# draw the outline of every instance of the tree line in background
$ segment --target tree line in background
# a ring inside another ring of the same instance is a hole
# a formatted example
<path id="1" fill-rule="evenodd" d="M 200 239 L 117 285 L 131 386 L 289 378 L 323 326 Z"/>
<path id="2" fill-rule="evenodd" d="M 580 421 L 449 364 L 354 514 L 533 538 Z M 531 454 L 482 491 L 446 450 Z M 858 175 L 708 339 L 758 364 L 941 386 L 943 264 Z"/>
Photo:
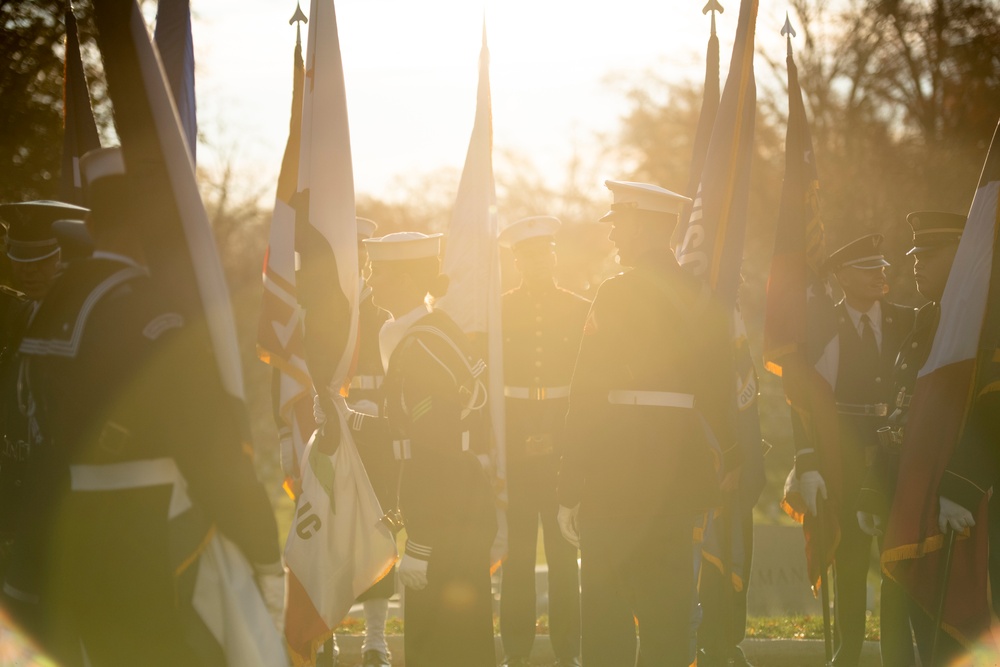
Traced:
<path id="1" fill-rule="evenodd" d="M 817 0 L 788 0 L 798 37 L 793 42 L 820 175 L 820 206 L 829 250 L 867 232 L 885 233 L 892 300 L 916 305 L 922 302 L 913 287 L 905 213 L 922 209 L 967 212 L 1000 109 L 1000 0 L 846 0 L 838 4 Z M 495 156 L 499 211 L 504 222 L 544 212 L 563 219 L 559 276 L 566 287 L 590 295 L 615 268 L 605 230 L 594 222 L 607 207 L 607 194 L 595 186 L 599 174 L 650 182 L 681 192 L 686 184 L 702 94 L 701 82 L 670 80 L 664 72 L 636 73 L 626 91 L 630 111 L 607 138 L 601 165 L 577 159 L 567 166 L 565 185 L 557 188 L 538 176 L 527 158 L 498 151 Z M 6 66 L 0 69 L 0 175 L 0 202 L 54 197 L 57 190 L 62 138 L 63 1 L 0 1 L 0 49 Z M 254 349 L 260 291 L 260 271 L 270 223 L 269 199 L 246 187 L 248 176 L 229 164 L 214 173 L 199 171 L 203 193 L 229 279 L 247 371 L 247 381 L 262 474 L 278 488 L 276 435 L 270 416 L 268 369 L 256 361 Z M 742 304 L 755 351 L 760 349 L 764 295 L 784 168 L 784 137 L 787 109 L 785 53 L 758 54 L 758 109 Z M 382 233 L 408 229 L 445 230 L 459 175 L 448 171 L 420 175 L 403 184 L 402 196 L 390 202 L 359 193 L 358 214 L 379 221 Z M 765 437 L 775 445 L 768 462 L 771 480 L 762 508 L 774 515 L 782 478 L 792 464 L 786 410 L 778 382 L 763 378 L 761 412 Z M 74 2 L 95 113 L 103 137 L 113 137 L 113 120 L 95 47 L 90 0 Z"/>

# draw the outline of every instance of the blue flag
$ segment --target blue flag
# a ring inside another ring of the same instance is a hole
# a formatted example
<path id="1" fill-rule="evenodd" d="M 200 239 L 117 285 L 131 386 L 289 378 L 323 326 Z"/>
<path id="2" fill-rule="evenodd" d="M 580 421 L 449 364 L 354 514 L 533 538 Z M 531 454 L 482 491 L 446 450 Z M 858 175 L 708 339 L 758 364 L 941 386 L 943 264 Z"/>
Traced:
<path id="1" fill-rule="evenodd" d="M 170 88 L 191 156 L 192 163 L 196 162 L 197 124 L 193 41 L 189 0 L 159 0 L 157 11 L 154 39 Z"/>
<path id="2" fill-rule="evenodd" d="M 87 152 L 101 147 L 92 108 L 81 56 L 76 19 L 71 9 L 67 9 L 65 15 L 66 37 L 63 98 L 63 116 L 64 134 L 60 189 L 60 201 L 81 205 L 84 203 L 79 162 L 81 156 Z"/>

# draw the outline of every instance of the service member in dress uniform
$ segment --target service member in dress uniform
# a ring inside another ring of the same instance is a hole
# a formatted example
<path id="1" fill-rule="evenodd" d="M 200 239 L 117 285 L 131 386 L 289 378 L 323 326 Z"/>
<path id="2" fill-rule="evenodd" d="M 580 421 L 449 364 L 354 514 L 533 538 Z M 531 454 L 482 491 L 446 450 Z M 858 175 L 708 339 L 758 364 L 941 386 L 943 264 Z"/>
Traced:
<path id="1" fill-rule="evenodd" d="M 368 280 L 373 303 L 391 314 L 379 333 L 380 351 L 386 367 L 383 420 L 355 413 L 351 423 L 364 447 L 376 445 L 366 434 L 384 430 L 401 467 L 398 484 L 398 505 L 407 535 L 405 551 L 398 567 L 398 577 L 406 588 L 404 609 L 406 666 L 410 667 L 491 667 L 495 666 L 490 575 L 490 549 L 497 530 L 494 497 L 488 477 L 470 447 L 486 435 L 485 364 L 472 355 L 467 338 L 449 316 L 431 307 L 427 298 L 444 296 L 448 279 L 440 273 L 440 234 L 428 236 L 417 232 L 400 232 L 364 241 L 371 262 Z"/>
<path id="2" fill-rule="evenodd" d="M 729 316 L 701 281 L 680 268 L 670 248 L 671 235 L 687 198 L 654 185 L 607 181 L 615 201 L 602 220 L 611 222 L 610 240 L 616 245 L 620 264 L 631 269 L 602 283 L 589 313 L 573 377 L 558 485 L 560 527 L 569 542 L 580 545 L 582 586 L 582 659 L 587 667 L 623 667 L 636 664 L 636 619 L 641 636 L 641 664 L 662 667 L 686 667 L 689 663 L 690 616 L 694 591 L 692 526 L 696 515 L 721 504 L 719 461 L 726 471 L 740 465 L 732 419 L 726 418 L 733 403 L 733 376 Z"/>
<path id="3" fill-rule="evenodd" d="M 907 220 L 913 230 L 913 247 L 907 254 L 914 256 L 914 275 L 918 291 L 930 301 L 918 310 L 914 327 L 903 343 L 893 371 L 893 400 L 888 426 L 880 431 L 880 463 L 872 472 L 862 496 L 865 502 L 859 515 L 860 523 L 881 533 L 898 485 L 906 482 L 898 478 L 900 448 L 918 373 L 928 358 L 939 323 L 941 310 L 940 303 L 966 221 L 965 215 L 934 211 L 918 211 L 908 215 Z M 929 665 L 934 633 L 933 622 L 928 613 L 907 599 L 911 623 L 922 664 Z M 951 664 L 951 660 L 963 653 L 962 646 L 945 633 L 940 634 L 937 652 L 937 664 Z M 946 498 L 943 484 L 941 504 L 944 509 L 942 516 L 947 516 L 947 510 L 958 507 Z M 883 661 L 885 665 L 901 664 Z"/>
<path id="4" fill-rule="evenodd" d="M 878 454 L 862 489 L 858 521 L 863 531 L 878 538 L 883 535 L 898 481 L 900 447 L 918 372 L 927 360 L 940 318 L 940 302 L 966 221 L 964 215 L 935 211 L 917 211 L 909 214 L 906 219 L 912 229 L 914 246 L 907 252 L 914 257 L 914 275 L 918 292 L 930 301 L 917 310 L 914 327 L 903 341 L 893 368 L 888 424 L 880 429 Z M 882 658 L 884 667 L 907 667 L 913 664 L 911 626 L 923 664 L 929 664 L 933 631 L 931 618 L 909 599 L 889 577 L 883 577 L 881 600 L 883 630 L 881 634 Z M 957 648 L 957 643 L 943 636 L 939 652 Z M 892 622 L 886 621 L 887 612 Z"/>
<path id="5" fill-rule="evenodd" d="M 27 389 L 17 351 L 30 318 L 53 283 L 60 268 L 61 250 L 53 225 L 56 220 L 76 218 L 81 220 L 88 209 L 55 201 L 32 201 L 13 204 L 0 205 L 0 218 L 7 223 L 5 247 L 16 289 L 0 286 L 0 390 L 0 434 L 3 438 L 0 454 L 0 579 L 2 579 L 22 512 L 24 472 L 33 442 L 29 431 Z"/>
<path id="6" fill-rule="evenodd" d="M 573 368 L 590 304 L 587 300 L 557 286 L 554 274 L 556 263 L 555 234 L 561 222 L 553 216 L 537 216 L 519 220 L 503 230 L 499 237 L 500 245 L 512 249 L 521 279 L 520 286 L 503 295 L 502 308 L 508 487 L 508 555 L 503 564 L 500 606 L 500 628 L 508 667 L 527 667 L 536 629 L 535 571 L 538 530 L 541 521 L 548 572 L 548 610 L 550 635 L 558 666 L 579 666 L 580 640 L 580 603 L 577 549 L 562 537 L 557 520 L 556 484 L 561 441 Z"/>
<path id="7" fill-rule="evenodd" d="M 826 269 L 835 275 L 844 293 L 844 299 L 835 306 L 837 329 L 835 341 L 829 345 L 817 366 L 823 376 L 831 380 L 837 402 L 841 485 L 837 496 L 841 501 L 838 517 L 841 535 L 834 557 L 836 571 L 835 592 L 834 664 L 840 667 L 852 667 L 858 665 L 865 631 L 867 578 L 871 556 L 871 536 L 862 530 L 857 519 L 860 492 L 869 467 L 874 464 L 878 442 L 877 430 L 886 425 L 892 393 L 891 375 L 894 362 L 903 340 L 913 326 L 915 309 L 886 301 L 885 267 L 889 266 L 880 248 L 883 238 L 881 234 L 870 234 L 855 240 L 832 253 L 827 260 Z M 828 498 L 824 470 L 817 469 L 819 457 L 813 443 L 800 441 L 796 442 L 797 451 L 795 465 L 806 505 L 814 516 L 818 512 L 817 497 Z M 882 608 L 886 634 L 906 622 L 905 610 Z M 912 664 L 912 648 L 898 647 L 910 653 L 908 664 Z"/>
<path id="8" fill-rule="evenodd" d="M 359 265 L 362 271 L 362 289 L 359 300 L 359 346 L 356 372 L 352 379 L 347 400 L 349 406 L 356 411 L 378 416 L 383 402 L 383 383 L 385 375 L 379 348 L 379 332 L 389 314 L 375 305 L 371 297 L 372 290 L 363 280 L 368 258 L 363 241 L 373 237 L 378 225 L 372 220 L 359 217 L 357 221 L 359 256 Z M 391 663 L 385 632 L 390 597 L 394 594 L 396 577 L 394 570 L 358 598 L 363 604 L 366 624 L 362 650 L 362 667 L 388 667 Z M 395 507 L 398 465 L 390 450 L 384 447 L 361 447 L 359 452 L 381 506 L 386 509 Z"/>
<path id="9" fill-rule="evenodd" d="M 8 601 L 40 609 L 49 648 L 60 661 L 92 665 L 225 665 L 221 647 L 192 603 L 203 564 L 200 556 L 218 532 L 231 540 L 251 564 L 274 614 L 281 611 L 284 586 L 275 519 L 266 493 L 256 478 L 251 459 L 226 418 L 228 395 L 215 375 L 202 373 L 206 351 L 186 335 L 189 326 L 148 277 L 132 218 L 138 213 L 119 149 L 101 149 L 83 156 L 82 167 L 92 209 L 87 221 L 96 249 L 92 258 L 71 263 L 53 285 L 25 333 L 21 347 L 41 442 L 31 454 L 26 486 L 28 512 L 3 589 Z"/>

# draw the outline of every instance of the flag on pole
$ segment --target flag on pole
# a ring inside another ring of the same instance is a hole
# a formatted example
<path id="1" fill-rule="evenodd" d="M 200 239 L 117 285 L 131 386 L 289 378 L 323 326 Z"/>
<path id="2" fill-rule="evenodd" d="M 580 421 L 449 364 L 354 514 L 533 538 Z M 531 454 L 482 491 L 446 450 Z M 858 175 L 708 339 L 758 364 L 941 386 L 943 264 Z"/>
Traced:
<path id="1" fill-rule="evenodd" d="M 312 661 L 317 646 L 331 635 L 357 597 L 389 572 L 396 559 L 395 537 L 380 520 L 383 514 L 359 456 L 345 418 L 347 407 L 340 390 L 348 385 L 358 337 L 358 258 L 354 187 L 345 90 L 335 7 L 332 0 L 312 0 L 303 95 L 297 190 L 292 201 L 295 212 L 295 246 L 302 260 L 296 287 L 298 299 L 305 312 L 303 345 L 307 370 L 327 420 L 306 447 L 301 464 L 301 490 L 284 554 L 289 573 L 286 612 L 286 638 L 297 663 Z"/>
<path id="2" fill-rule="evenodd" d="M 974 401 L 996 390 L 995 362 L 1000 325 L 1000 266 L 997 262 L 1000 177 L 1000 125 L 992 141 L 941 302 L 941 318 L 928 359 L 918 374 L 902 445 L 898 488 L 893 501 L 881 559 L 883 572 L 902 585 L 919 605 L 933 616 L 940 587 L 945 539 L 938 527 L 938 492 L 945 469 L 962 438 L 977 437 L 969 418 Z M 955 543 L 943 619 L 943 629 L 967 646 L 984 638 L 989 632 L 991 616 L 987 594 L 988 524 L 985 492 L 971 533 L 959 536 Z"/>
<path id="3" fill-rule="evenodd" d="M 193 348 L 204 351 L 200 373 L 216 374 L 222 395 L 213 428 L 218 437 L 212 445 L 251 447 L 236 334 L 227 286 L 208 219 L 196 184 L 193 166 L 160 63 L 138 4 L 133 0 L 95 0 L 94 7 L 98 38 L 127 173 L 136 198 L 144 204 L 143 215 L 137 217 L 146 263 L 152 278 L 172 300 L 170 305 L 184 318 L 187 335 L 200 343 Z M 287 659 L 275 626 L 253 581 L 253 572 L 241 552 L 216 532 L 199 561 L 198 580 L 192 604 L 225 652 L 228 663 L 250 666 L 280 664 Z M 205 598 L 198 594 L 202 584 L 213 587 Z"/>
<path id="4" fill-rule="evenodd" d="M 832 292 L 822 270 L 826 257 L 824 230 L 818 207 L 818 172 L 790 40 L 793 33 L 788 22 L 783 33 L 788 33 L 788 122 L 786 132 L 786 165 L 773 254 L 767 288 L 764 335 L 764 367 L 782 378 L 786 398 L 790 406 L 795 437 L 817 451 L 819 468 L 827 484 L 828 500 L 820 517 L 813 517 L 805 509 L 801 496 L 797 494 L 796 471 L 791 471 L 782 505 L 786 512 L 804 526 L 807 566 L 811 585 L 817 586 L 830 563 L 839 540 L 838 509 L 841 500 L 839 490 L 840 485 L 838 424 L 832 378 L 824 378 L 815 366 L 829 346 L 838 344 Z"/>
<path id="5" fill-rule="evenodd" d="M 759 0 L 742 0 L 730 68 L 722 95 L 689 219 L 682 222 L 683 231 L 675 253 L 680 264 L 695 275 L 704 279 L 722 302 L 732 309 L 737 300 L 747 219 L 756 101 L 753 61 L 755 25 Z"/>
<path id="6" fill-rule="evenodd" d="M 477 345 L 477 350 L 486 357 L 489 370 L 489 411 L 492 440 L 488 461 L 498 499 L 498 533 L 491 555 L 495 567 L 506 554 L 506 498 L 505 415 L 504 410 L 500 274 L 496 198 L 492 159 L 492 116 L 489 74 L 489 54 L 484 20 L 479 65 L 479 78 L 475 121 L 448 233 L 448 241 L 443 263 L 443 272 L 451 278 L 448 291 L 438 304 Z"/>
<path id="7" fill-rule="evenodd" d="M 718 77 L 719 58 L 714 13 L 723 9 L 716 1 L 706 5 L 706 11 L 712 11 L 712 32 L 709 42 L 706 66 L 705 93 L 692 162 L 689 190 L 696 194 L 688 216 L 674 233 L 677 260 L 683 267 L 706 282 L 715 294 L 734 313 L 732 326 L 734 394 L 731 415 L 748 476 L 741 490 L 762 487 L 763 464 L 757 401 L 757 376 L 747 342 L 737 297 L 749 198 L 749 171 L 752 154 L 755 111 L 755 85 L 752 60 L 758 0 L 742 0 L 729 74 L 720 100 Z M 742 524 L 735 516 L 724 521 L 717 517 L 708 523 L 702 551 L 705 560 L 733 576 L 733 584 L 739 591 L 743 583 L 736 573 L 743 570 Z M 740 498 L 735 498 L 724 511 L 739 512 Z M 731 534 L 723 534 L 728 526 Z"/>
<path id="8" fill-rule="evenodd" d="M 87 152 L 101 147 L 82 61 L 77 24 L 72 8 L 68 6 L 65 13 L 66 36 L 63 93 L 63 122 L 64 132 L 60 190 L 60 199 L 65 202 L 80 205 L 84 204 L 79 163 L 80 157 Z"/>
<path id="9" fill-rule="evenodd" d="M 192 160 L 196 163 L 197 123 L 195 87 L 195 69 L 189 0 L 158 0 L 154 39 L 184 133 Z"/>
<path id="10" fill-rule="evenodd" d="M 257 350 L 259 358 L 273 367 L 273 390 L 281 445 L 280 458 L 286 481 L 285 488 L 294 498 L 299 484 L 301 466 L 306 445 L 316 427 L 313 415 L 313 397 L 312 382 L 305 364 L 302 317 L 297 294 L 295 268 L 295 211 L 292 204 L 298 184 L 304 77 L 305 71 L 302 55 L 300 22 L 306 20 L 299 7 L 291 22 L 297 22 L 293 72 L 293 90 L 289 134 L 280 170 L 268 245 L 263 268 L 263 289 L 258 327 Z"/>
<path id="11" fill-rule="evenodd" d="M 693 200 L 697 194 L 720 101 L 720 55 L 719 42 L 716 31 L 716 12 L 722 13 L 723 9 L 717 0 L 710 0 L 703 11 L 711 14 L 711 30 L 706 52 L 706 70 L 703 91 L 703 99 L 695 135 L 688 184 L 685 194 Z M 674 248 L 679 245 L 687 228 L 687 224 L 678 224 L 674 231 L 673 242 Z M 692 204 L 686 204 L 680 219 L 686 223 L 690 218 Z"/>

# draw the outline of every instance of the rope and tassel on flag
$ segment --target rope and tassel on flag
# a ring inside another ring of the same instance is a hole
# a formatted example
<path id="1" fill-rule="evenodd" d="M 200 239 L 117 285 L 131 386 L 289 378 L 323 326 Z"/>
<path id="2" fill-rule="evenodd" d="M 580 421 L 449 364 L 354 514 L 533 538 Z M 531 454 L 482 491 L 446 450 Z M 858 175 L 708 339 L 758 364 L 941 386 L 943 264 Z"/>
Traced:
<path id="1" fill-rule="evenodd" d="M 289 573 L 286 609 L 286 638 L 297 664 L 313 662 L 316 649 L 345 617 L 356 598 L 390 571 L 397 557 L 394 536 L 381 521 L 382 511 L 362 463 L 346 421 L 347 407 L 342 392 L 349 384 L 357 346 L 359 280 L 354 185 L 346 99 L 336 13 L 333 0 L 312 0 L 303 93 L 297 188 L 291 202 L 295 212 L 294 247 L 300 255 L 301 265 L 295 285 L 299 303 L 304 311 L 303 348 L 306 368 L 326 419 L 307 446 L 301 462 L 301 489 L 284 554 Z"/>
<path id="2" fill-rule="evenodd" d="M 501 316 L 500 262 L 495 187 L 492 159 L 492 115 L 489 73 L 489 53 L 484 19 L 475 121 L 448 233 L 448 242 L 442 270 L 450 279 L 448 292 L 438 304 L 476 344 L 476 349 L 486 360 L 489 371 L 488 404 L 492 439 L 488 452 L 479 452 L 492 476 L 497 497 L 498 533 L 491 552 L 494 570 L 506 555 L 507 546 L 506 515 L 507 496 L 506 479 L 505 426 Z"/>
<path id="3" fill-rule="evenodd" d="M 929 357 L 918 374 L 901 449 L 898 487 L 893 501 L 881 558 L 883 572 L 901 585 L 919 606 L 932 615 L 941 582 L 945 538 L 938 525 L 940 483 L 958 447 L 966 446 L 965 438 L 983 437 L 969 417 L 975 415 L 974 404 L 996 390 L 997 341 L 1000 336 L 1000 272 L 998 236 L 1000 213 L 1000 124 L 995 132 L 941 301 L 941 316 Z M 991 618 L 987 589 L 988 541 L 987 496 L 984 492 L 971 532 L 956 537 L 941 628 L 968 647 L 983 642 L 994 645 L 989 633 Z"/>
<path id="4" fill-rule="evenodd" d="M 804 527 L 809 582 L 816 589 L 832 561 L 840 536 L 838 520 L 840 504 L 839 427 L 833 390 L 836 378 L 824 376 L 816 367 L 826 353 L 839 346 L 832 293 L 822 268 L 826 258 L 825 239 L 818 198 L 819 181 L 814 152 L 791 46 L 791 26 L 787 22 L 783 34 L 788 34 L 788 123 L 786 131 L 786 164 L 772 261 L 767 287 L 764 338 L 765 368 L 782 378 L 784 391 L 791 410 L 793 434 L 798 443 L 815 451 L 819 469 L 827 485 L 828 498 L 821 516 L 813 517 L 806 511 L 804 501 L 798 491 L 796 471 L 792 470 L 786 483 L 782 508 Z"/>
<path id="5" fill-rule="evenodd" d="M 143 214 L 136 218 L 148 272 L 176 312 L 183 317 L 186 336 L 190 336 L 199 357 L 189 359 L 200 375 L 219 388 L 218 405 L 214 406 L 213 437 L 206 445 L 252 451 L 235 326 L 228 290 L 209 221 L 195 179 L 193 164 L 161 64 L 136 0 L 94 0 L 94 15 L 107 83 L 132 194 L 144 205 Z M 253 571 L 243 552 L 219 532 L 214 532 L 199 555 L 197 578 L 191 604 L 223 650 L 228 663 L 252 666 L 282 665 L 287 659 L 274 623 L 254 581 Z"/>
<path id="6" fill-rule="evenodd" d="M 284 488 L 294 500 L 298 494 L 305 448 L 316 427 L 313 415 L 313 396 L 312 383 L 305 361 L 302 314 L 298 301 L 295 270 L 295 211 L 292 204 L 298 184 L 298 175 L 305 68 L 302 56 L 300 23 L 307 21 L 300 7 L 289 23 L 297 23 L 293 70 L 293 89 L 289 133 L 280 170 L 267 250 L 263 268 L 263 288 L 257 338 L 257 356 L 272 367 L 272 393 L 280 439 L 280 459 L 285 478 Z"/>
<path id="7" fill-rule="evenodd" d="M 64 132 L 60 187 L 60 198 L 63 202 L 84 205 L 79 159 L 87 152 L 101 147 L 81 55 L 77 22 L 70 3 L 65 12 L 65 24 L 66 32 L 63 95 L 63 126 Z"/>

